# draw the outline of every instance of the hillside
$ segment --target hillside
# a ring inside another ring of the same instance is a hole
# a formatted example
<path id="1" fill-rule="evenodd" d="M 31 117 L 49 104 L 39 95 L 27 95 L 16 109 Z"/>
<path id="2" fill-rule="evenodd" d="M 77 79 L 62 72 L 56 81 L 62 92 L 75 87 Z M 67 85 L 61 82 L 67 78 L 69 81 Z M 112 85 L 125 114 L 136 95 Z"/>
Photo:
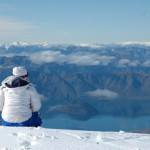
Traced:
<path id="1" fill-rule="evenodd" d="M 42 128 L 12 127 L 2 127 L 1 125 L 0 130 L 0 149 L 3 150 L 30 150 L 28 149 L 35 150 L 68 150 L 149 150 L 150 143 L 149 142 L 150 138 L 149 134 L 126 133 L 122 131 L 118 132 L 100 132 L 69 130 L 62 130 L 48 129 Z"/>

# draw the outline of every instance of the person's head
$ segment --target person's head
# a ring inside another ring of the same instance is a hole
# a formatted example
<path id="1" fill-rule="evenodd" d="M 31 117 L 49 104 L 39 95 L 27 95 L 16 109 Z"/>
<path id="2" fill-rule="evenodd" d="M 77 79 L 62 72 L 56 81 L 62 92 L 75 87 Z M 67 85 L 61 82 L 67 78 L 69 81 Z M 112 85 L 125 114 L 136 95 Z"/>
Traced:
<path id="1" fill-rule="evenodd" d="M 12 72 L 14 76 L 25 78 L 29 77 L 28 76 L 28 73 L 25 67 L 23 66 L 17 66 L 19 67 L 14 67 Z"/>

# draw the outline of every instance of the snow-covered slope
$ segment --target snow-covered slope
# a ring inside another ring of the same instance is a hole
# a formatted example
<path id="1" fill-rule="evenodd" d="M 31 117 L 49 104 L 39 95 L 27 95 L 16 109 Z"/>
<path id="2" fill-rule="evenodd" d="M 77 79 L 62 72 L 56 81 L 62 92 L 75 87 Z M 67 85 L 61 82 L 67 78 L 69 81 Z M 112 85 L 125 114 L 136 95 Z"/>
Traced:
<path id="1" fill-rule="evenodd" d="M 24 128 L 18 127 L 5 127 L 1 126 L 0 129 L 0 150 L 54 150 L 149 150 L 150 144 L 150 135 L 148 134 L 124 133 L 126 132 L 100 132 L 86 131 L 64 130 L 47 129 L 43 128 L 30 128 L 22 127 Z"/>

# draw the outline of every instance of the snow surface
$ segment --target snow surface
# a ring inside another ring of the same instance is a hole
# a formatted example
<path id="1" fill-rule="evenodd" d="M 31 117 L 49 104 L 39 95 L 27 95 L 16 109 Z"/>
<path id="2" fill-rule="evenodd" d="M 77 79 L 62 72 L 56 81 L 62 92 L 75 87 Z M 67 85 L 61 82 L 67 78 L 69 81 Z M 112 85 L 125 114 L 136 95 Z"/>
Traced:
<path id="1" fill-rule="evenodd" d="M 118 132 L 105 132 L 89 131 L 67 130 L 59 130 L 53 129 L 39 128 L 41 127 L 36 128 L 18 127 L 5 127 L 1 126 L 0 129 L 0 150 L 149 150 L 150 144 L 150 135 L 148 134 L 126 133 L 122 131 Z"/>

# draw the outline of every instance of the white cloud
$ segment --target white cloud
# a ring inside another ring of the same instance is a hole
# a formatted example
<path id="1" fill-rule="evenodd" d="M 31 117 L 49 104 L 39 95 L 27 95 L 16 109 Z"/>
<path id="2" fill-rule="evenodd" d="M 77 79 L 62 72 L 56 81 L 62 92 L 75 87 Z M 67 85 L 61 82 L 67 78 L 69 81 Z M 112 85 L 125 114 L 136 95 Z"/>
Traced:
<path id="1" fill-rule="evenodd" d="M 132 67 L 137 67 L 135 66 L 140 65 L 140 62 L 137 60 L 129 62 L 129 64 L 128 65 Z"/>
<path id="2" fill-rule="evenodd" d="M 114 58 L 115 60 L 115 57 L 111 56 L 104 56 L 93 54 L 88 54 L 84 53 L 86 54 L 71 54 L 68 58 L 68 62 L 69 64 L 84 65 L 101 65 L 105 66 L 109 64 Z"/>
<path id="3" fill-rule="evenodd" d="M 120 61 L 119 59 L 117 66 L 120 68 L 124 68 L 128 66 L 133 67 L 135 67 L 142 64 L 140 62 L 139 60 L 135 60 L 131 61 L 128 59 L 121 59 Z"/>
<path id="4" fill-rule="evenodd" d="M 118 61 L 118 67 L 122 67 L 120 68 L 125 67 L 129 64 L 127 63 L 130 63 L 130 60 L 128 59 L 122 59 Z"/>
<path id="5" fill-rule="evenodd" d="M 142 65 L 142 66 L 146 67 L 150 67 L 150 60 L 145 61 Z"/>
<path id="6" fill-rule="evenodd" d="M 95 54 L 89 53 L 76 53 L 67 55 L 63 54 L 59 51 L 50 51 L 48 50 L 46 51 L 31 53 L 24 52 L 16 54 L 12 53 L 6 54 L 1 54 L 1 56 L 11 57 L 16 56 L 27 56 L 32 62 L 36 64 L 49 63 L 53 62 L 60 63 L 60 64 L 63 63 L 79 65 L 99 65 L 106 66 L 110 63 L 116 58 L 112 56 L 103 56 Z"/>
<path id="7" fill-rule="evenodd" d="M 73 64 L 80 65 L 103 65 L 105 66 L 112 62 L 111 61 L 115 59 L 115 57 L 111 56 L 101 56 L 99 55 L 86 53 L 82 54 L 77 53 L 68 55 L 63 54 L 59 51 L 43 51 L 45 52 L 34 53 L 33 55 L 29 55 L 30 60 L 34 62 L 35 63 L 39 64 L 44 63 L 48 63 L 52 62 L 63 63 Z"/>
<path id="8" fill-rule="evenodd" d="M 62 53 L 60 52 L 62 51 L 55 51 L 45 50 L 47 51 L 43 51 L 31 53 L 27 52 L 23 52 L 16 54 L 15 53 L 1 54 L 1 56 L 11 57 L 16 56 L 27 56 L 32 62 L 36 64 L 49 63 L 53 62 L 61 64 L 63 63 L 70 64 L 74 64 L 80 66 L 87 66 L 85 65 L 93 66 L 95 65 L 106 66 L 113 62 L 113 61 L 117 58 L 113 56 L 109 56 L 92 53 L 87 52 L 73 53 L 67 55 Z M 116 61 L 116 66 L 121 68 L 129 66 L 134 67 L 138 66 L 136 65 L 141 65 L 141 64 L 139 60 L 135 60 L 131 61 L 128 59 L 122 59 L 117 62 Z M 146 61 L 146 62 L 142 64 L 144 66 L 150 66 L 150 61 Z"/>
<path id="9" fill-rule="evenodd" d="M 67 60 L 69 64 L 84 65 L 99 65 L 100 63 L 100 61 L 96 58 L 94 54 L 90 55 L 88 54 L 83 55 L 82 53 L 82 55 L 78 54 L 71 54 L 68 58 L 68 60 Z"/>
<path id="10" fill-rule="evenodd" d="M 55 62 L 59 63 L 63 63 L 66 62 L 66 58 L 67 59 L 65 55 L 61 54 L 61 52 L 59 51 L 42 51 L 44 52 L 33 53 L 35 54 L 28 55 L 30 60 L 37 64 L 46 63 Z"/>
<path id="11" fill-rule="evenodd" d="M 96 98 L 103 99 L 114 99 L 119 97 L 118 93 L 111 91 L 107 89 L 98 89 L 94 91 L 90 91 L 86 93 L 88 95 Z"/>

